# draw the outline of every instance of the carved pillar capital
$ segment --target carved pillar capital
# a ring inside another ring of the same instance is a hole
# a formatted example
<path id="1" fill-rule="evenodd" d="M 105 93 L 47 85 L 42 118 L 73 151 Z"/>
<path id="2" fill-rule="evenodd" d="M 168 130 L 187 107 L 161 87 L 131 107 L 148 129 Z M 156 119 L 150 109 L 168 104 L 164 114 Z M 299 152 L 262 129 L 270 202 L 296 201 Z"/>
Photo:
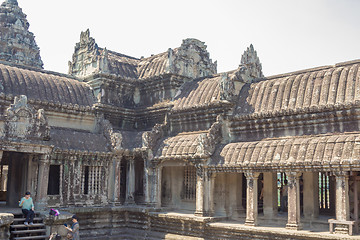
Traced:
<path id="1" fill-rule="evenodd" d="M 258 179 L 258 178 L 260 174 L 261 173 L 255 172 L 244 172 L 245 177 L 248 179 Z"/>
<path id="2" fill-rule="evenodd" d="M 348 171 L 336 171 L 332 173 L 334 174 L 333 175 L 337 178 L 343 177 L 348 178 L 350 175 Z"/>
<path id="3" fill-rule="evenodd" d="M 300 178 L 302 174 L 302 172 L 296 172 L 292 171 L 290 172 L 286 172 L 286 174 L 288 178 L 289 181 L 289 178 Z"/>

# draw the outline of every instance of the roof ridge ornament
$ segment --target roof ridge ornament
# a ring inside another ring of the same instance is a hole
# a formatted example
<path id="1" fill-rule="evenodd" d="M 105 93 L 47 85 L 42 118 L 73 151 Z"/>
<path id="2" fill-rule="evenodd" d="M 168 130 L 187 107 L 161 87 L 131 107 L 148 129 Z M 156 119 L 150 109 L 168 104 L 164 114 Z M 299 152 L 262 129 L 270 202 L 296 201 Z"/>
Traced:
<path id="1" fill-rule="evenodd" d="M 243 65 L 245 65 L 250 71 L 250 76 L 255 78 L 259 78 L 264 77 L 264 76 L 262 72 L 262 65 L 261 65 L 259 57 L 258 58 L 257 53 L 252 44 L 250 44 L 250 45 L 247 49 L 243 54 L 241 58 L 241 62 L 240 66 Z"/>

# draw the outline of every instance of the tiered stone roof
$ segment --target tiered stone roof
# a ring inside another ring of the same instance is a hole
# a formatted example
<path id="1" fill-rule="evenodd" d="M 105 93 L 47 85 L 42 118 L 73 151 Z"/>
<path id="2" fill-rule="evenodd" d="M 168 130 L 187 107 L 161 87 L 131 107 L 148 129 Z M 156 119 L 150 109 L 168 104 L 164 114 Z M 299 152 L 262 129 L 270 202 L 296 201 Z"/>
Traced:
<path id="1" fill-rule="evenodd" d="M 249 115 L 259 118 L 269 116 L 274 116 L 290 114 L 346 108 L 356 105 L 360 102 L 360 70 L 359 72 L 360 61 L 351 61 L 353 62 L 342 63 L 331 66 L 324 67 L 302 71 L 266 78 L 258 82 L 247 84 L 239 96 L 238 106 L 236 112 L 237 115 Z"/>
<path id="2" fill-rule="evenodd" d="M 207 106 L 212 103 L 220 101 L 220 83 L 221 79 L 220 75 L 215 77 L 212 77 L 193 81 L 185 83 L 179 92 L 178 96 L 174 99 L 173 103 L 174 105 L 173 110 L 181 110 L 190 108 L 195 107 L 203 106 Z"/>
<path id="3" fill-rule="evenodd" d="M 29 24 L 24 13 L 23 13 L 16 0 L 7 0 L 1 4 L 0 9 L 0 60 L 34 67 L 39 68 L 43 68 L 43 63 L 40 56 L 40 51 L 35 41 L 35 37 L 29 30 Z"/>
<path id="4" fill-rule="evenodd" d="M 155 158 L 160 159 L 167 159 L 188 158 L 199 157 L 197 153 L 197 148 L 199 145 L 199 137 L 204 132 L 189 132 L 185 133 L 182 133 L 175 136 L 164 139 L 158 149 L 157 149 Z"/>
<path id="5" fill-rule="evenodd" d="M 94 38 L 90 37 L 90 30 L 81 33 L 80 42 L 76 44 L 72 60 L 69 64 L 69 74 L 82 78 L 84 78 L 93 74 L 100 73 L 112 75 L 122 79 L 141 80 L 148 79 L 157 76 L 168 74 L 180 75 L 189 78 L 193 78 L 208 76 L 216 73 L 216 63 L 212 63 L 209 54 L 206 50 L 206 45 L 198 40 L 194 39 L 185 39 L 179 48 L 170 49 L 166 52 L 160 53 L 147 58 L 143 58 L 139 59 L 110 51 L 105 48 L 100 48 L 96 43 Z"/>
<path id="6" fill-rule="evenodd" d="M 341 166 L 346 167 L 350 166 L 355 167 L 360 167 L 360 132 L 352 132 L 354 133 L 326 134 L 326 135 L 286 137 L 282 138 L 264 139 L 260 141 L 231 143 L 219 148 L 218 154 L 215 154 L 210 165 L 219 167 L 240 168 L 244 169 L 251 168 L 265 169 L 290 168 L 328 168 Z"/>
<path id="7" fill-rule="evenodd" d="M 80 82 L 66 75 L 49 72 L 41 70 L 41 71 L 34 69 L 0 63 L 0 82 L 1 94 L 4 96 L 13 96 L 26 95 L 28 99 L 37 102 L 53 103 L 60 106 L 65 105 L 76 105 L 84 107 L 91 107 L 94 103 L 94 99 L 92 91 L 89 86 L 85 83 Z"/>

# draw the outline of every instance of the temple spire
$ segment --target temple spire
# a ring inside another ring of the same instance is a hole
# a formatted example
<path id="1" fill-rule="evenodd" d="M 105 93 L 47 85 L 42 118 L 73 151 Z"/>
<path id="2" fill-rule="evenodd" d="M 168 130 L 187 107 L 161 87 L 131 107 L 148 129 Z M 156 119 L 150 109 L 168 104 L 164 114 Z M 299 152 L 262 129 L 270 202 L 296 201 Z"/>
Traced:
<path id="1" fill-rule="evenodd" d="M 25 15 L 22 10 L 19 6 L 17 0 L 5 0 L 0 6 L 0 16 L 2 16 L 0 19 L 0 61 L 2 61 L 34 67 L 39 68 L 43 68 L 43 63 L 40 56 L 40 52 L 39 48 L 36 43 L 34 35 L 29 30 L 29 24 L 27 20 Z"/>
<path id="2" fill-rule="evenodd" d="M 16 0 L 6 0 L 7 3 L 15 5 L 18 5 L 18 1 Z"/>

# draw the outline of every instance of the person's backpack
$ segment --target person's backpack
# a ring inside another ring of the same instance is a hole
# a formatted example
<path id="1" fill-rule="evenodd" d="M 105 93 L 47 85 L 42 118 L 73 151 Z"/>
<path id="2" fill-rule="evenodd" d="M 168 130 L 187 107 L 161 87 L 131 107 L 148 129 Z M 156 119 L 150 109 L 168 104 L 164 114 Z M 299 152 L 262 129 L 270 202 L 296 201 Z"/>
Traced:
<path id="1" fill-rule="evenodd" d="M 60 214 L 58 210 L 54 209 L 50 209 L 49 214 L 50 215 L 54 216 L 58 216 Z"/>

